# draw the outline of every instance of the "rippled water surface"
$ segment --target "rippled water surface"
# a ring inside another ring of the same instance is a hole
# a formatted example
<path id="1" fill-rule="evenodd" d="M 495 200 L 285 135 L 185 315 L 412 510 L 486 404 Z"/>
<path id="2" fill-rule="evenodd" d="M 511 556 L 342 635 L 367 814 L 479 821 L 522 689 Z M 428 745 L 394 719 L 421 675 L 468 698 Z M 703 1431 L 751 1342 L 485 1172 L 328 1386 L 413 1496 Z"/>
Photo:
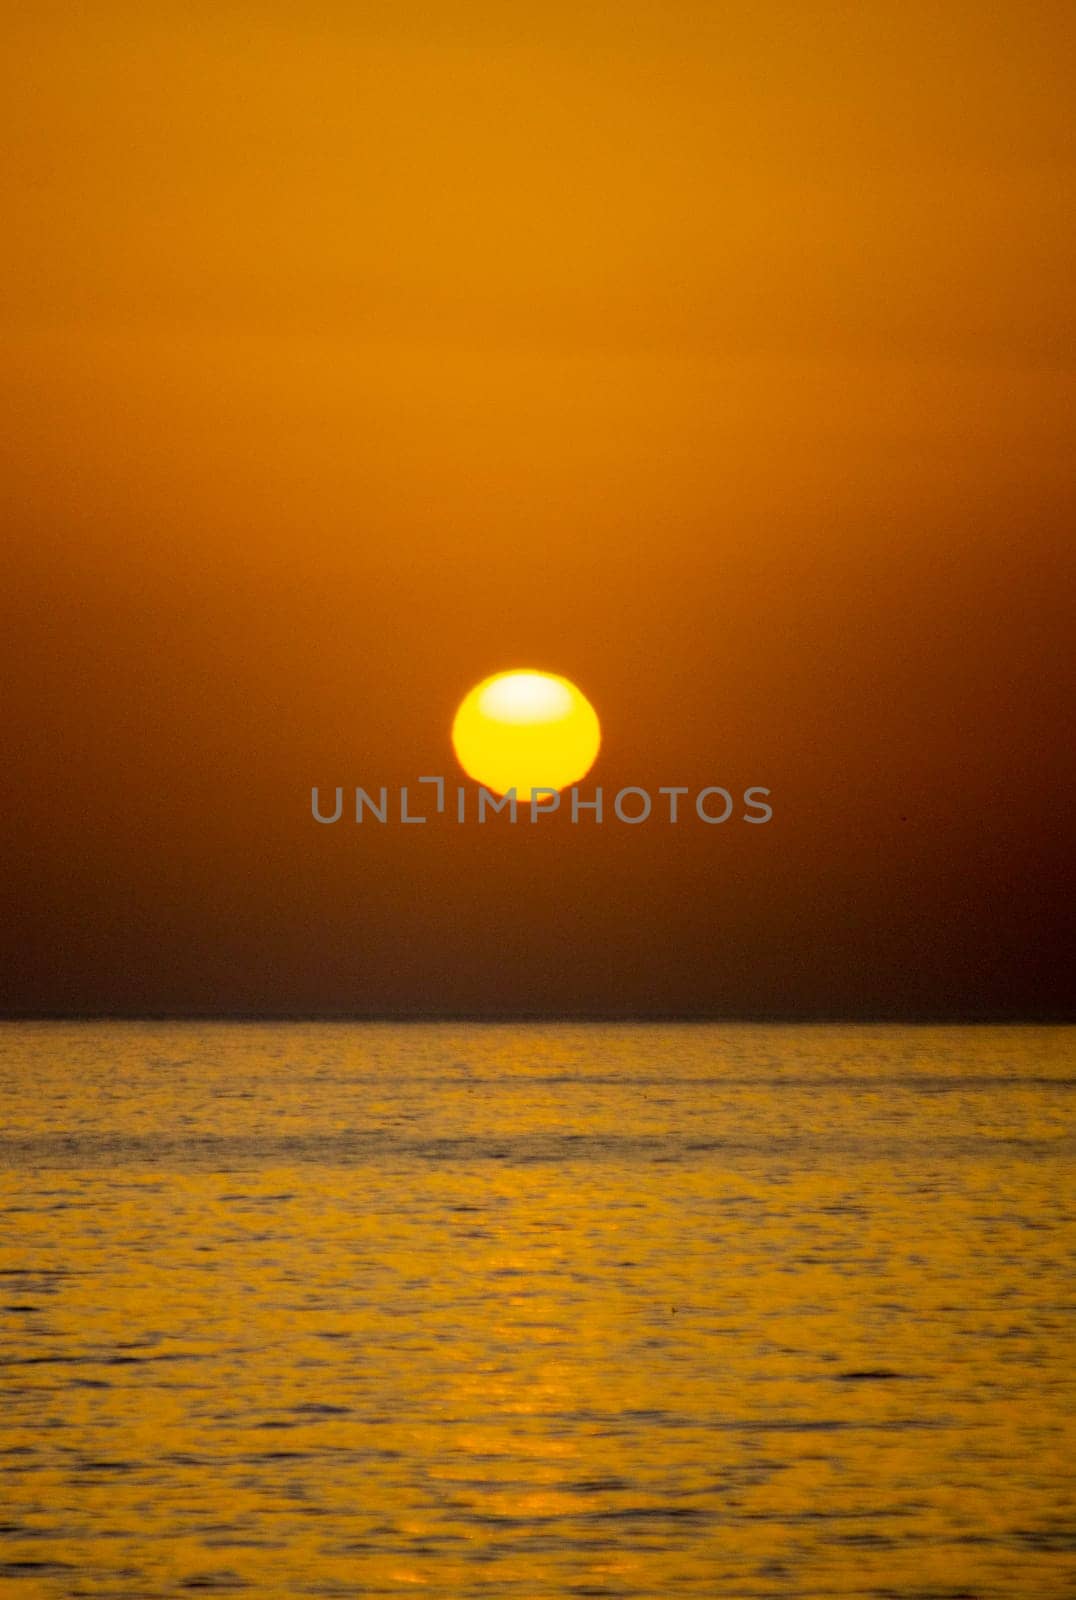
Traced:
<path id="1" fill-rule="evenodd" d="M 1072 1471 L 1074 1251 L 1069 1221 L 1076 1038 L 1072 1030 L 717 1026 L 9 1024 L 0 1028 L 0 1585 L 3 1595 L 160 1597 L 215 1589 L 263 1595 L 713 1596 L 1047 1597 L 1076 1595 L 1076 1507 Z"/>

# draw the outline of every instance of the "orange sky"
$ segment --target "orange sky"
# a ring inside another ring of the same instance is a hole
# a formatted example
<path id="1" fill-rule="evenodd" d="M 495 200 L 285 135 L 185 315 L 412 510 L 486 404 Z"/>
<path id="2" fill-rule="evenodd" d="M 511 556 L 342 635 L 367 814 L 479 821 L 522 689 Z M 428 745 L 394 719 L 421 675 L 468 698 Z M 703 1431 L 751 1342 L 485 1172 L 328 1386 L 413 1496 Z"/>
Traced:
<path id="1" fill-rule="evenodd" d="M 1067 1009 L 1072 851 L 1074 273 L 1071 13 L 1065 5 L 561 4 L 59 5 L 18 7 L 0 89 L 10 230 L 2 272 L 5 706 L 6 874 L 14 888 L 0 1005 L 30 1010 L 517 1010 L 1041 1014 Z M 525 664 L 568 674 L 597 705 L 606 737 L 595 783 L 770 785 L 774 823 L 752 830 L 319 831 L 309 818 L 309 785 L 396 783 L 452 767 L 447 730 L 463 692 L 491 671 Z"/>

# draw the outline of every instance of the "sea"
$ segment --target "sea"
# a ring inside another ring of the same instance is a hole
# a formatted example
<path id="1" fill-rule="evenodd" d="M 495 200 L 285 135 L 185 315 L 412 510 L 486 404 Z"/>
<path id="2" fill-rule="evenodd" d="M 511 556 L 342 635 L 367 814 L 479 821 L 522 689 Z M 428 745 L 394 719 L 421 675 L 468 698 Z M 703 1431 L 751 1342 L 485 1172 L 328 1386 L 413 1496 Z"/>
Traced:
<path id="1" fill-rule="evenodd" d="M 165 1598 L 214 1591 L 262 1596 L 615 1597 L 875 1597 L 879 1600 L 1049 1600 L 1076 1595 L 1074 1137 L 1076 1030 L 1065 1027 L 574 1023 L 126 1022 L 0 1024 L 0 1595 Z"/>

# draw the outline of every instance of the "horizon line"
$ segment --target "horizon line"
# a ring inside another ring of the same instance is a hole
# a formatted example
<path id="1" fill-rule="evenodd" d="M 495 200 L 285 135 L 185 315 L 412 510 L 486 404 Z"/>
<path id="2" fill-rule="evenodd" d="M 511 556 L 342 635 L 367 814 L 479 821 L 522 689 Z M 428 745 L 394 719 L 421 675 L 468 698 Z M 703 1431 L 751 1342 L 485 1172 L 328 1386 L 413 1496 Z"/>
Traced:
<path id="1" fill-rule="evenodd" d="M 901 1015 L 874 1012 L 809 1015 L 789 1012 L 729 1013 L 676 1011 L 639 1013 L 556 1010 L 527 1012 L 452 1011 L 334 1011 L 276 1012 L 238 1009 L 225 1011 L 121 1010 L 62 1011 L 58 1010 L 0 1011 L 0 1024 L 40 1022 L 71 1023 L 110 1022 L 315 1024 L 326 1023 L 417 1025 L 444 1024 L 524 1025 L 567 1023 L 578 1025 L 635 1025 L 660 1024 L 751 1026 L 1075 1026 L 1076 1013 L 920 1013 Z"/>

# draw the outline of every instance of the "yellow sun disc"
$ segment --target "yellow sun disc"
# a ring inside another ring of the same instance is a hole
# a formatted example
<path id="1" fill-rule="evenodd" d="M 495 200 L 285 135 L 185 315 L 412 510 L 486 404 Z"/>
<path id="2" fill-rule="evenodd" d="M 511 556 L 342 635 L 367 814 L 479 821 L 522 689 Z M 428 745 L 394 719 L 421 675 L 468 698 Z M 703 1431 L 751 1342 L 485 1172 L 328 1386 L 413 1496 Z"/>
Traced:
<path id="1" fill-rule="evenodd" d="M 529 800 L 534 789 L 562 790 L 584 777 L 597 756 L 601 736 L 598 718 L 591 704 L 575 685 L 561 676 L 534 670 L 518 670 L 495 674 L 471 689 L 458 708 L 452 730 L 452 741 L 459 763 L 471 778 L 500 796 L 514 788 L 519 801 Z"/>

